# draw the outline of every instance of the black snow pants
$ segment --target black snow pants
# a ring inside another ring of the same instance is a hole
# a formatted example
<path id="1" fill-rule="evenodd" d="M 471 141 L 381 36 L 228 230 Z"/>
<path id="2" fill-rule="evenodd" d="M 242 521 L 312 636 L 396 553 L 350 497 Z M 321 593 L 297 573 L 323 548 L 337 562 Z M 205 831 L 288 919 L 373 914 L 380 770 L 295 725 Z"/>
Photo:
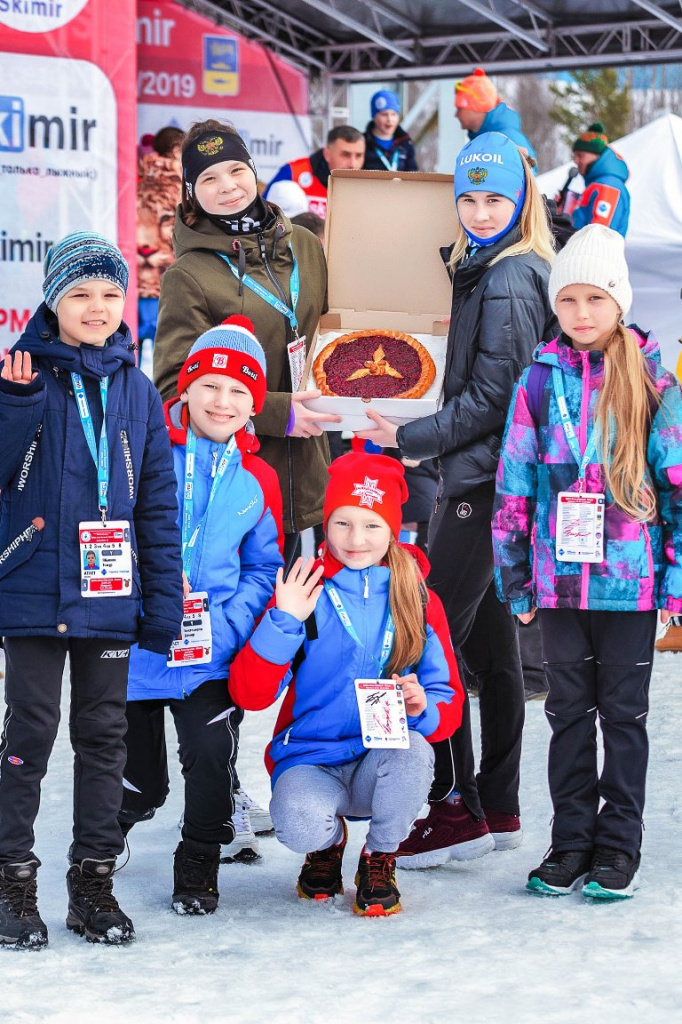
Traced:
<path id="1" fill-rule="evenodd" d="M 554 810 L 551 847 L 555 850 L 590 850 L 597 844 L 635 854 L 640 849 L 648 753 L 646 723 L 657 619 L 656 611 L 622 612 L 557 609 L 543 609 L 538 611 L 549 690 L 545 709 L 552 731 L 549 752 L 548 778 Z M 603 741 L 604 755 L 602 773 L 598 775 L 596 719 L 598 715 Z"/>
<path id="2" fill-rule="evenodd" d="M 456 787 L 473 816 L 483 818 L 483 808 L 510 814 L 519 814 L 519 787 L 522 735 L 525 713 L 523 680 L 518 643 L 516 620 L 498 600 L 494 590 L 491 522 L 495 483 L 490 482 L 472 490 L 465 498 L 458 497 L 441 502 L 431 520 L 429 537 L 430 585 L 443 601 L 454 648 L 478 683 L 481 726 L 481 756 L 479 772 L 475 773 L 469 699 L 465 692 L 462 726 L 450 739 L 434 744 L 436 763 L 431 800 L 441 800 Z"/>
<path id="3" fill-rule="evenodd" d="M 6 672 L 5 697 L 7 707 L 0 747 L 0 865 L 33 858 L 34 824 L 39 810 L 41 785 L 58 730 L 63 672 L 67 653 L 70 659 L 71 696 L 69 730 L 74 755 L 73 840 L 69 855 L 75 862 L 87 857 L 102 859 L 116 856 L 125 847 L 117 819 L 125 760 L 125 709 L 130 643 L 101 639 L 65 639 L 45 636 L 5 637 Z"/>

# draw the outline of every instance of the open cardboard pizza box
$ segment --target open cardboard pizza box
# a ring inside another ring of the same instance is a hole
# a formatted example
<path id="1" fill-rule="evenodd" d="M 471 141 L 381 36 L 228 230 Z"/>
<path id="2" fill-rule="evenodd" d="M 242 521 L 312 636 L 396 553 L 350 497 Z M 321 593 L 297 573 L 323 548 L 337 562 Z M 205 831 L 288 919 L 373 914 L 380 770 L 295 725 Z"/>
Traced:
<path id="1" fill-rule="evenodd" d="M 307 357 L 302 388 L 315 389 L 312 365 L 324 347 L 336 338 L 353 331 L 390 329 L 411 335 L 428 350 L 436 366 L 435 380 L 422 397 L 409 399 L 326 396 L 304 403 L 313 410 L 341 414 L 343 422 L 329 425 L 329 429 L 355 431 L 373 427 L 364 410 L 371 407 L 398 425 L 436 412 L 441 407 L 448 326 L 441 321 L 451 313 L 451 283 L 438 249 L 451 244 L 457 228 L 452 176 L 417 172 L 361 171 L 334 170 L 330 178 L 325 244 L 329 275 L 329 312 L 321 318 L 318 335 Z"/>

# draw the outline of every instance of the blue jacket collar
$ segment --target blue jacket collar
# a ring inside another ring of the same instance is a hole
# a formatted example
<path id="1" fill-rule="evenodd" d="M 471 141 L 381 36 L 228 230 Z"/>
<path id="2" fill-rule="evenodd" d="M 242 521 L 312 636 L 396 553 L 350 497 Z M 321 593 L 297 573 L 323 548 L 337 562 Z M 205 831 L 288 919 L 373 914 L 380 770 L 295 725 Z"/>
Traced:
<path id="1" fill-rule="evenodd" d="M 123 365 L 135 366 L 135 348 L 129 328 L 123 321 L 119 328 L 108 340 L 104 348 L 85 344 L 78 348 L 64 343 L 59 339 L 57 318 L 43 302 L 29 322 L 25 331 L 13 349 L 30 353 L 33 358 L 46 358 L 54 365 L 68 372 L 76 372 L 94 379 L 112 375 Z"/>

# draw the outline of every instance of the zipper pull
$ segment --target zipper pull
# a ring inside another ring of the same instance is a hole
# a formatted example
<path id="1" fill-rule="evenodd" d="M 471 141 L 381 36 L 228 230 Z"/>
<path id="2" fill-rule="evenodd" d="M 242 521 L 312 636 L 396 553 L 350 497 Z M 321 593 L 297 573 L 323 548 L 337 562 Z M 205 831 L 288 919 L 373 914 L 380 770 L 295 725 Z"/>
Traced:
<path id="1" fill-rule="evenodd" d="M 264 262 L 267 262 L 267 256 L 264 237 L 262 233 L 258 233 L 258 241 L 261 258 Z"/>
<path id="2" fill-rule="evenodd" d="M 213 450 L 211 454 L 212 454 L 212 459 L 211 478 L 215 478 L 217 467 L 217 458 L 218 454 L 217 450 Z"/>
<path id="3" fill-rule="evenodd" d="M 365 578 L 364 576 L 365 582 L 364 593 L 363 595 L 366 600 L 369 596 L 369 574 L 365 572 Z"/>

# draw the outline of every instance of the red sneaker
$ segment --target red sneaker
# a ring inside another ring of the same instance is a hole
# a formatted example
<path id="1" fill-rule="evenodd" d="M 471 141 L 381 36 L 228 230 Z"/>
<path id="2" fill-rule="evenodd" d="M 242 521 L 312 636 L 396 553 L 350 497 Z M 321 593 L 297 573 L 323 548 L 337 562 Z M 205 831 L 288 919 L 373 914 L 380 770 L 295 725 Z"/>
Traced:
<path id="1" fill-rule="evenodd" d="M 484 856 L 495 848 L 495 843 L 485 820 L 476 820 L 459 796 L 453 804 L 445 801 L 430 802 L 428 816 L 416 821 L 409 836 L 401 844 L 396 853 L 397 865 L 402 868 L 415 869 L 442 865 L 450 861 L 466 861 Z"/>
<path id="2" fill-rule="evenodd" d="M 523 835 L 519 816 L 485 809 L 487 824 L 495 844 L 494 848 L 498 851 L 504 851 L 514 849 L 521 845 L 523 839 Z"/>

